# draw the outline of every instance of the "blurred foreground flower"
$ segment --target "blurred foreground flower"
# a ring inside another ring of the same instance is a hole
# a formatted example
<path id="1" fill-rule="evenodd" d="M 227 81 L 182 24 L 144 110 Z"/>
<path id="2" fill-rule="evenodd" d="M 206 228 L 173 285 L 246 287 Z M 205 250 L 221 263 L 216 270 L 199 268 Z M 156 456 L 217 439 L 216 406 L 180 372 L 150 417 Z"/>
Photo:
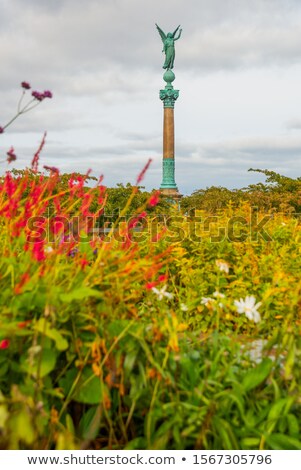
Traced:
<path id="1" fill-rule="evenodd" d="M 164 296 L 165 297 L 169 299 L 172 299 L 174 294 L 166 292 L 167 286 L 168 285 L 164 285 L 160 290 L 154 287 L 152 289 L 153 292 L 157 295 L 158 299 L 158 300 L 162 300 Z"/>
<path id="2" fill-rule="evenodd" d="M 213 294 L 213 296 L 216 298 L 206 297 L 202 297 L 201 300 L 201 304 L 206 306 L 207 308 L 211 306 L 214 307 L 217 305 L 221 308 L 225 307 L 224 306 L 222 302 L 218 302 L 217 304 L 217 299 L 224 299 L 225 297 L 225 295 L 217 291 L 216 290 Z"/>
<path id="3" fill-rule="evenodd" d="M 160 199 L 160 191 L 155 191 L 157 192 L 153 193 L 148 202 L 148 204 L 152 207 L 156 206 L 159 203 Z"/>
<path id="4" fill-rule="evenodd" d="M 226 272 L 228 275 L 229 271 L 229 267 L 228 263 L 224 262 L 226 261 L 220 260 L 216 260 L 216 265 L 219 269 L 222 272 Z"/>
<path id="5" fill-rule="evenodd" d="M 206 306 L 207 308 L 211 303 L 215 302 L 215 299 L 208 297 L 202 297 L 201 300 L 201 304 Z"/>
<path id="6" fill-rule="evenodd" d="M 9 347 L 10 343 L 11 342 L 7 339 L 4 339 L 0 341 L 0 349 L 7 349 Z"/>
<path id="7" fill-rule="evenodd" d="M 25 81 L 24 80 L 21 84 L 21 87 L 25 89 L 30 89 L 31 87 L 29 83 Z"/>
<path id="8" fill-rule="evenodd" d="M 43 91 L 45 92 L 32 91 L 31 96 L 32 94 L 32 98 L 25 104 L 23 103 L 23 99 L 27 91 L 27 90 L 31 89 L 31 85 L 28 82 L 24 81 L 20 83 L 23 90 L 22 94 L 17 107 L 17 112 L 4 126 L 0 126 L 0 134 L 2 134 L 8 126 L 9 126 L 21 115 L 29 111 L 38 105 L 46 98 L 52 98 L 53 96 L 52 92 L 48 90 Z"/>
<path id="9" fill-rule="evenodd" d="M 237 300 L 234 301 L 237 311 L 240 314 L 244 313 L 248 319 L 257 323 L 261 321 L 261 317 L 257 309 L 261 306 L 261 302 L 256 303 L 256 298 L 253 296 L 246 296 L 245 301 L 241 298 L 239 301 Z"/>
<path id="10" fill-rule="evenodd" d="M 16 157 L 15 152 L 13 147 L 11 147 L 9 151 L 7 153 L 7 162 L 10 163 L 13 161 L 15 161 L 17 159 L 17 155 Z"/>

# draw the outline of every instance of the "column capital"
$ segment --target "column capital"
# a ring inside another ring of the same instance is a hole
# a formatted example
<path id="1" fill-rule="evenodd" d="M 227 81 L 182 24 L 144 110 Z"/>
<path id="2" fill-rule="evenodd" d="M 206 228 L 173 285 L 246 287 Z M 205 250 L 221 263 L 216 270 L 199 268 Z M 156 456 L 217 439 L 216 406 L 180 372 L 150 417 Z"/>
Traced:
<path id="1" fill-rule="evenodd" d="M 163 102 L 164 106 L 164 108 L 174 108 L 174 104 L 177 99 L 179 95 L 179 90 L 175 90 L 171 84 L 165 85 L 165 89 L 161 90 L 160 91 L 160 98 Z"/>

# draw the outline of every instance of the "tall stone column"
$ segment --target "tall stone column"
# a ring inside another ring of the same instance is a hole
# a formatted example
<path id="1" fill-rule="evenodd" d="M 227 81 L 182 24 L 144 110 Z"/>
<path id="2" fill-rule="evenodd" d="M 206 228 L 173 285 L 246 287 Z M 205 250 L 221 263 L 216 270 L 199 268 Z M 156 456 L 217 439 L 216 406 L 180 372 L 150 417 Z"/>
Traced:
<path id="1" fill-rule="evenodd" d="M 175 75 L 172 70 L 168 69 L 164 74 L 163 78 L 166 83 L 165 89 L 160 90 L 160 98 L 163 102 L 164 108 L 163 131 L 163 177 L 160 189 L 161 193 L 172 198 L 177 199 L 181 198 L 175 180 L 175 150 L 174 127 L 174 104 L 179 95 L 179 90 L 175 90 L 172 85 L 172 83 L 175 79 Z"/>

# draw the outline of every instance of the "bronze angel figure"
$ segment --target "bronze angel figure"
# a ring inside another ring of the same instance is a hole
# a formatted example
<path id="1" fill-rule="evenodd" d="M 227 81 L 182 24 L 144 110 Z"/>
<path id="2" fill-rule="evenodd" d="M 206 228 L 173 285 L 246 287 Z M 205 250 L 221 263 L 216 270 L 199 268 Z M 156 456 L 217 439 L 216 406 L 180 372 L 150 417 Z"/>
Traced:
<path id="1" fill-rule="evenodd" d="M 156 23 L 156 25 L 157 29 L 161 37 L 163 44 L 163 48 L 162 52 L 166 53 L 165 54 L 165 61 L 163 67 L 165 69 L 172 69 L 174 66 L 175 53 L 175 49 L 174 42 L 180 38 L 182 32 L 181 28 L 178 35 L 176 38 L 176 34 L 180 28 L 180 24 L 173 33 L 170 32 L 166 35 Z"/>

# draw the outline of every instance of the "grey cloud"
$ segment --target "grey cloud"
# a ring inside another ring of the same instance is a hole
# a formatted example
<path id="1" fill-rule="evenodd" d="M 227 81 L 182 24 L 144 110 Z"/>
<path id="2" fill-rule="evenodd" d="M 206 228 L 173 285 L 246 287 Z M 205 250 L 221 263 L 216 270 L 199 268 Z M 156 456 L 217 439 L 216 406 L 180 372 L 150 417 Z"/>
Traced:
<path id="1" fill-rule="evenodd" d="M 2 0 L 0 7 L 1 75 L 0 80 L 1 124 L 10 116 L 15 103 L 16 90 L 21 80 L 34 80 L 33 87 L 43 90 L 49 87 L 54 93 L 54 101 L 44 103 L 30 114 L 20 119 L 1 139 L 1 152 L 15 137 L 20 165 L 27 165 L 32 156 L 32 150 L 45 128 L 49 131 L 47 144 L 40 159 L 46 164 L 57 165 L 64 171 L 85 170 L 91 166 L 96 174 L 103 171 L 109 184 L 134 179 L 150 155 L 154 160 L 145 180 L 146 187 L 158 187 L 161 181 L 162 113 L 157 95 L 162 83 L 162 44 L 153 24 L 157 22 L 166 32 L 181 23 L 183 28 L 182 39 L 177 43 L 176 60 L 177 77 L 183 76 L 188 88 L 191 76 L 199 92 L 202 74 L 216 75 L 219 70 L 234 71 L 238 68 L 277 67 L 287 70 L 301 59 L 300 36 L 301 1 L 283 0 L 197 0 L 164 0 L 85 0 Z M 205 98 L 196 96 L 194 102 L 186 101 L 188 123 L 181 122 L 181 127 L 186 129 L 185 138 L 176 132 L 177 182 L 181 190 L 186 192 L 210 184 L 239 187 L 258 177 L 247 173 L 249 166 L 268 168 L 294 176 L 300 171 L 300 157 L 301 139 L 292 136 L 226 140 L 216 138 L 216 142 L 208 142 L 205 131 L 192 130 L 192 126 L 200 116 L 198 112 Z M 250 81 L 246 83 L 222 105 L 224 114 L 236 99 L 245 101 L 247 107 Z M 286 128 L 297 132 L 301 125 L 297 118 L 286 123 Z M 206 111 L 203 107 L 201 117 L 205 120 Z"/>
<path id="2" fill-rule="evenodd" d="M 301 129 L 301 119 L 299 118 L 295 118 L 288 121 L 287 121 L 285 125 L 286 129 L 291 130 Z"/>
<path id="3" fill-rule="evenodd" d="M 296 2 L 280 0 L 255 0 L 251 1 L 241 0 L 193 0 L 183 8 L 183 0 L 142 2 L 138 0 L 118 0 L 87 1 L 83 4 L 80 0 L 54 2 L 26 1 L 26 8 L 23 1 L 16 1 L 6 3 L 6 24 L 0 26 L 0 39 L 3 46 L 0 55 L 1 63 L 5 62 L 10 65 L 2 70 L 2 83 L 10 88 L 13 78 L 28 71 L 38 75 L 45 85 L 48 79 L 50 85 L 65 83 L 65 89 L 75 92 L 82 89 L 81 80 L 86 80 L 92 92 L 99 87 L 97 82 L 117 81 L 116 88 L 127 90 L 131 85 L 134 75 L 142 69 L 157 70 L 162 67 L 161 42 L 153 24 L 156 20 L 164 29 L 174 28 L 178 23 L 183 23 L 184 33 L 178 44 L 176 64 L 179 68 L 198 68 L 211 70 L 279 63 L 300 59 L 299 39 L 300 35 L 300 23 L 295 19 L 300 17 L 300 6 Z M 136 72 L 130 77 L 126 76 L 129 71 Z M 170 8 L 174 14 L 171 22 Z"/>

